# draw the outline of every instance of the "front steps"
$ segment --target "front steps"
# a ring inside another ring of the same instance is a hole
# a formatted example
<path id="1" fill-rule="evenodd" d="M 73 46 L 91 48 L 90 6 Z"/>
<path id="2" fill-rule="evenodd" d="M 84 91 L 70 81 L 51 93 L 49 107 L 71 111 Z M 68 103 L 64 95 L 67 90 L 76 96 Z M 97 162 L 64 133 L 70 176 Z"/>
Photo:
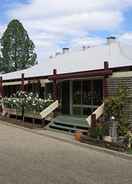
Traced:
<path id="1" fill-rule="evenodd" d="M 54 119 L 52 120 L 50 124 L 46 127 L 48 130 L 59 131 L 71 134 L 72 133 L 73 133 L 78 130 L 80 130 L 87 131 L 88 129 L 88 125 L 85 118 L 76 117 L 64 115 L 60 115 L 58 116 Z"/>

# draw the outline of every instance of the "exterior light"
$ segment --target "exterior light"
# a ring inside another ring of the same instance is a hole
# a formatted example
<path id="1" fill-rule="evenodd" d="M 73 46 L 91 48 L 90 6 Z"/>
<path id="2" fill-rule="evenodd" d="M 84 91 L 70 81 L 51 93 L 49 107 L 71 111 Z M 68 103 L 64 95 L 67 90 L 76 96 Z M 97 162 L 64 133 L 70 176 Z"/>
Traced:
<path id="1" fill-rule="evenodd" d="M 115 119 L 115 117 L 113 116 L 111 116 L 111 120 L 114 121 Z"/>

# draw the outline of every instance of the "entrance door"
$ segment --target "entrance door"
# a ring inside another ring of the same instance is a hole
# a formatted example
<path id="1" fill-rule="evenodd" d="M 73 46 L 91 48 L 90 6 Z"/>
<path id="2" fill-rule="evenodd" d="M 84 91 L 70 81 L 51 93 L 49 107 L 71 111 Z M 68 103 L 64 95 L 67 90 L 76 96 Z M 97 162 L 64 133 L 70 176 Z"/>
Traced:
<path id="1" fill-rule="evenodd" d="M 86 116 L 90 115 L 98 106 L 102 104 L 103 95 L 102 92 L 102 81 L 101 79 L 97 79 L 95 80 L 76 80 L 72 82 L 72 99 L 73 99 L 72 103 L 73 115 Z"/>
<path id="2" fill-rule="evenodd" d="M 70 93 L 69 89 L 70 91 L 69 85 L 69 81 L 64 81 L 63 83 L 62 81 L 61 88 L 62 86 L 61 90 L 62 89 L 61 93 L 61 97 L 62 103 L 61 101 L 62 109 L 62 113 L 65 114 L 70 114 Z"/>

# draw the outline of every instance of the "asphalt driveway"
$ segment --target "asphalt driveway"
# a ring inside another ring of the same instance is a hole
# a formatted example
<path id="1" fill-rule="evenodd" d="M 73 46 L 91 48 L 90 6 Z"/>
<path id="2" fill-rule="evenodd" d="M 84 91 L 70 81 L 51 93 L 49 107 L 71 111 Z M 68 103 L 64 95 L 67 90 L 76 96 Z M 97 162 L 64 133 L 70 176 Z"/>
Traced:
<path id="1" fill-rule="evenodd" d="M 4 123 L 0 122 L 0 184 L 132 184 L 132 161 L 125 160 L 111 155 L 75 145 L 43 136 L 28 132 L 21 129 L 5 125 Z"/>

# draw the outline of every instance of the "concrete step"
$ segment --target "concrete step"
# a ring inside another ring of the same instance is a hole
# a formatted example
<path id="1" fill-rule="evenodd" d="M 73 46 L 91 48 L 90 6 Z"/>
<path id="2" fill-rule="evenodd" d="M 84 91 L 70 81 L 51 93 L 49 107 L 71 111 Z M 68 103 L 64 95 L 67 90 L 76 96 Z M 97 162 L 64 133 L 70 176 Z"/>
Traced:
<path id="1" fill-rule="evenodd" d="M 67 116 L 65 114 L 64 116 L 60 115 L 61 116 L 57 116 L 54 120 L 54 121 L 59 122 L 63 122 L 69 124 L 67 123 L 72 124 L 82 125 L 87 127 L 87 123 L 86 118 L 82 117 Z"/>
<path id="2" fill-rule="evenodd" d="M 54 129 L 63 130 L 64 131 L 73 133 L 78 130 L 77 128 L 73 128 L 59 125 L 53 124 L 49 126 L 51 127 L 50 128 Z"/>
<path id="3" fill-rule="evenodd" d="M 65 116 L 59 115 L 61 116 L 58 116 L 54 119 L 52 121 L 46 128 L 52 130 L 57 130 L 66 132 L 70 133 L 69 132 L 73 133 L 78 130 L 86 130 L 84 131 L 88 130 L 88 126 L 85 118 L 76 117 L 70 116 Z"/>
<path id="4" fill-rule="evenodd" d="M 77 124 L 74 123 L 66 122 L 54 121 L 54 124 L 68 127 L 73 127 L 87 129 L 89 127 L 85 125 L 84 124 L 80 124 L 76 123 Z"/>

